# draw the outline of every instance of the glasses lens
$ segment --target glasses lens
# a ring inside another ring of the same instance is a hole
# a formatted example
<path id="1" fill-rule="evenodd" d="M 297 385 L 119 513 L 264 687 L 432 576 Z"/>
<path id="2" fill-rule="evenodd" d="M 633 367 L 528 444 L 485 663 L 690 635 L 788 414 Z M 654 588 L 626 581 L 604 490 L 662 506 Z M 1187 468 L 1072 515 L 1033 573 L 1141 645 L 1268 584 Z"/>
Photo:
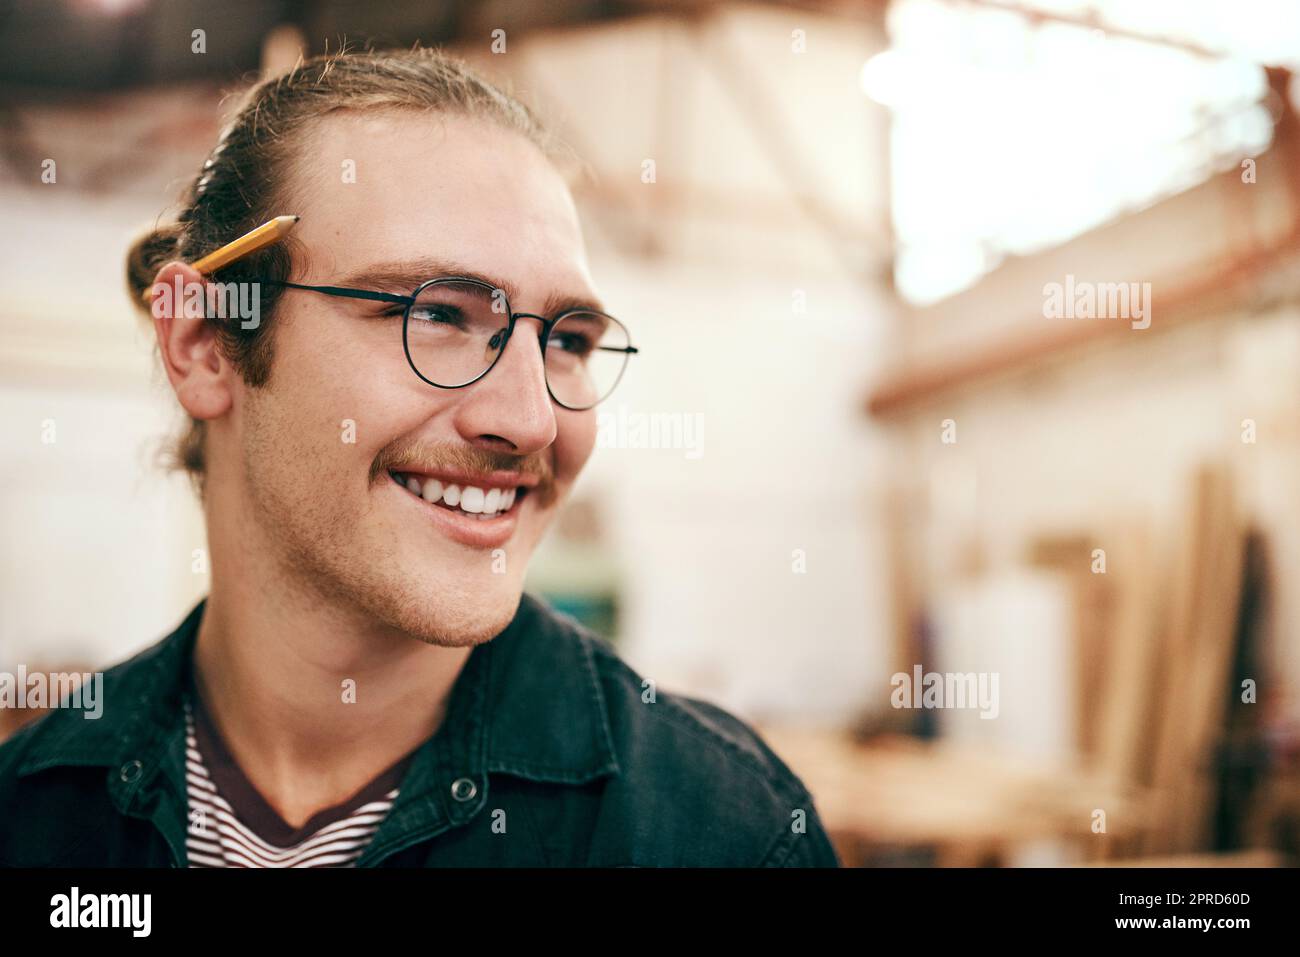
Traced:
<path id="1" fill-rule="evenodd" d="M 406 349 L 413 365 L 422 377 L 439 386 L 457 387 L 474 380 L 491 366 L 502 349 L 509 322 L 509 306 L 503 293 L 485 284 L 460 280 L 438 280 L 421 288 L 407 314 L 404 331 Z"/>
<path id="2" fill-rule="evenodd" d="M 578 312 L 567 315 L 552 328 L 546 347 L 545 365 L 548 385 L 554 398 L 561 404 L 572 409 L 584 409 L 595 405 L 610 394 L 623 374 L 628 358 L 629 337 L 626 329 L 617 319 L 597 313 Z"/>

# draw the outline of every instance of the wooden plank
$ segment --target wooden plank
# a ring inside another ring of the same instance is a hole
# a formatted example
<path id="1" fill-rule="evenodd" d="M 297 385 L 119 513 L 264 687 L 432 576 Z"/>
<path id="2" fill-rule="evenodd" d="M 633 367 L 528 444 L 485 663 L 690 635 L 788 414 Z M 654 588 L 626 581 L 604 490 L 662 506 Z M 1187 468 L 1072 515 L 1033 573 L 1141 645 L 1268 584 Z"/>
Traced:
<path id="1" fill-rule="evenodd" d="M 1151 690 L 1159 704 L 1152 783 L 1156 790 L 1161 826 L 1143 846 L 1150 853 L 1174 853 L 1201 849 L 1204 844 L 1214 788 L 1212 760 L 1223 718 L 1228 670 L 1231 664 L 1244 558 L 1244 534 L 1233 503 L 1232 481 L 1225 467 L 1203 467 L 1195 476 L 1190 517 L 1180 537 L 1184 546 L 1178 551 L 1169 620 L 1162 647 L 1163 667 Z"/>
<path id="2" fill-rule="evenodd" d="M 1064 762 L 1045 763 L 1009 754 L 885 735 L 869 746 L 857 745 L 846 735 L 833 731 L 812 731 L 766 726 L 758 729 L 768 743 L 804 781 L 814 799 L 824 824 L 845 846 L 939 849 L 941 860 L 993 859 L 1022 843 L 1054 839 L 1077 843 L 1094 840 L 1088 826 L 1091 809 L 1099 803 L 1114 814 L 1118 829 L 1141 819 L 1130 807 L 1133 797 L 1079 766 Z"/>
<path id="3" fill-rule="evenodd" d="M 1105 678 L 1104 667 L 1113 611 L 1113 591 L 1108 574 L 1093 573 L 1093 552 L 1099 546 L 1093 537 L 1086 535 L 1044 536 L 1031 542 L 1027 559 L 1031 565 L 1056 571 L 1069 580 L 1073 607 L 1072 643 L 1073 673 L 1075 681 L 1075 739 L 1079 753 L 1085 757 L 1095 754 L 1100 731 Z"/>
<path id="4" fill-rule="evenodd" d="M 1106 648 L 1094 765 L 1104 778 L 1119 785 L 1140 786 L 1147 783 L 1153 737 L 1151 731 L 1155 715 L 1151 692 L 1160 663 L 1158 655 L 1160 581 L 1149 532 L 1142 522 L 1132 519 L 1106 536 L 1107 575 L 1114 590 L 1114 604 Z M 1106 809 L 1108 833 L 1118 832 L 1135 845 L 1140 839 L 1140 823 L 1117 819 L 1117 810 Z M 1098 856 L 1105 858 L 1132 850 L 1121 840 L 1099 841 Z"/>
<path id="5" fill-rule="evenodd" d="M 1085 866 L 1176 868 L 1267 868 L 1289 866 L 1285 856 L 1275 851 L 1259 849 L 1239 852 L 1192 854 L 1135 858 Z"/>

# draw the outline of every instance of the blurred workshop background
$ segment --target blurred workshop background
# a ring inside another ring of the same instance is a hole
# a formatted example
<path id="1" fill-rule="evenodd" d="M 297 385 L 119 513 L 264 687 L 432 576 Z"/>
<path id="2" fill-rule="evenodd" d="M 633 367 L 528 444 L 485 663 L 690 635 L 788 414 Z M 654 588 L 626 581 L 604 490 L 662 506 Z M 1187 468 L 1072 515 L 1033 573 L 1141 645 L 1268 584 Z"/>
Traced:
<path id="1" fill-rule="evenodd" d="M 573 180 L 598 287 L 645 352 L 603 411 L 602 443 L 530 575 L 530 587 L 600 631 L 660 687 L 712 699 L 754 723 L 809 786 L 846 864 L 995 865 L 1171 862 L 1288 865 L 1300 854 L 1300 102 L 1300 7 L 1289 0 L 872 0 L 780 3 L 614 0 L 363 3 L 359 0 L 7 0 L 0 16 L 0 671 L 105 667 L 167 634 L 207 588 L 202 519 L 188 484 L 155 464 L 180 415 L 122 281 L 131 236 L 167 214 L 216 141 L 232 89 L 339 44 L 444 45 L 537 106 L 586 163 Z M 31 716 L 0 711 L 0 736 Z"/>

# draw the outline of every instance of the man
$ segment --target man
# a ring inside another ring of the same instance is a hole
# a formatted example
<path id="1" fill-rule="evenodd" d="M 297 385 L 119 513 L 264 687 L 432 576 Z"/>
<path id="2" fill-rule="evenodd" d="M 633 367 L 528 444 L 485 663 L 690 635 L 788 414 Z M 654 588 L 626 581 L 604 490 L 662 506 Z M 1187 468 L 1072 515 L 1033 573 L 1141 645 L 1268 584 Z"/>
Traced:
<path id="1" fill-rule="evenodd" d="M 451 60 L 431 51 L 345 55 L 311 61 L 253 90 L 195 184 L 177 224 L 141 241 L 129 267 L 133 294 L 148 290 L 162 364 L 191 425 L 177 456 L 200 486 L 211 554 L 211 592 L 168 639 L 105 674 L 101 721 L 57 710 L 0 747 L 0 862 L 11 865 L 296 866 L 834 866 L 838 863 L 806 789 L 745 723 L 704 702 L 661 692 L 621 662 L 606 643 L 522 591 L 525 565 L 595 446 L 597 404 L 613 387 L 636 349 L 596 295 L 574 206 L 549 139 L 529 110 Z M 287 240 L 206 277 L 189 263 L 280 214 L 299 217 Z M 254 315 L 191 317 L 177 291 L 219 281 L 258 289 Z"/>

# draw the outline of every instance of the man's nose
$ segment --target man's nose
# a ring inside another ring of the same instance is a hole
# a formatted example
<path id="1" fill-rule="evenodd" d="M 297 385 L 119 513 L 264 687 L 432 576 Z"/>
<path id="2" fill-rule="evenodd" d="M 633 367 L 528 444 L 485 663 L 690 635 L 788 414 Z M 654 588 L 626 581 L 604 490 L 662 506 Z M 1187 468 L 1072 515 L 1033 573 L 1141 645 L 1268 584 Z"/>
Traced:
<path id="1" fill-rule="evenodd" d="M 503 352 L 487 375 L 464 390 L 466 395 L 457 408 L 456 425 L 463 438 L 470 443 L 503 451 L 527 454 L 544 449 L 555 440 L 557 432 L 555 407 L 547 389 L 543 355 L 540 346 L 541 328 L 539 322 L 518 318 Z"/>

